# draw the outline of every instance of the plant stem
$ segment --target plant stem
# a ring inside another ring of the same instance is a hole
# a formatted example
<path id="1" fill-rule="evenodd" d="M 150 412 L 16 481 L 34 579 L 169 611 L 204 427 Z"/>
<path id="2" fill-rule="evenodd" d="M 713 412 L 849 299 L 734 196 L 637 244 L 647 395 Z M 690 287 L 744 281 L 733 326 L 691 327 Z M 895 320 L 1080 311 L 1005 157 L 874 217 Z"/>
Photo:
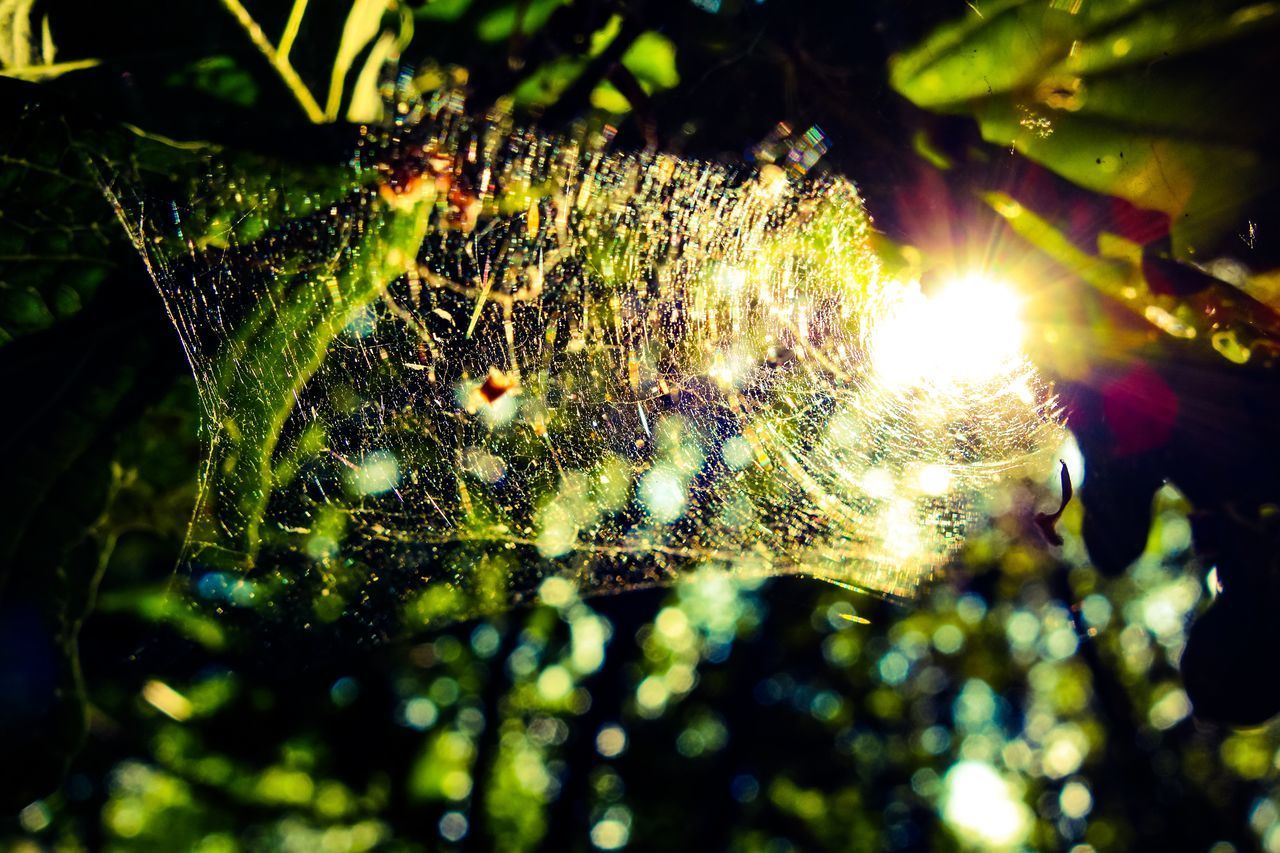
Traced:
<path id="1" fill-rule="evenodd" d="M 301 23 L 307 8 L 308 0 L 295 0 L 284 30 L 277 48 L 277 52 L 280 59 L 287 62 L 290 51 L 300 29 Z"/>
<path id="2" fill-rule="evenodd" d="M 271 64 L 298 101 L 310 121 L 317 124 L 326 123 L 325 114 L 306 85 L 296 72 L 287 58 L 286 52 L 279 51 L 270 41 L 262 29 L 239 0 L 221 0 L 225 8 L 235 17 L 250 39 L 259 49 Z M 298 7 L 296 3 L 289 24 L 293 24 L 295 15 L 301 17 Z M 289 37 L 287 42 L 282 40 L 283 45 L 290 48 L 293 39 Z M 290 33 L 287 27 L 286 36 Z"/>

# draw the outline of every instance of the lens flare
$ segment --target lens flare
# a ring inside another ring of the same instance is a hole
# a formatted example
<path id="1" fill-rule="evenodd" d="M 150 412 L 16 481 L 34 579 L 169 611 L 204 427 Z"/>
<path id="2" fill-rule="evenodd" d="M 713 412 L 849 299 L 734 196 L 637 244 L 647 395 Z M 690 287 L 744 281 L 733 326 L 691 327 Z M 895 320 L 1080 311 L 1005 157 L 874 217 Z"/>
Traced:
<path id="1" fill-rule="evenodd" d="M 917 285 L 902 288 L 885 308 L 883 319 L 873 327 L 869 349 L 874 374 L 884 385 L 899 388 L 929 387 L 945 390 L 984 384 L 1015 373 L 1025 358 L 1022 347 L 1024 335 L 1021 298 L 1008 285 L 982 274 L 974 273 L 950 281 L 937 294 L 925 295 Z"/>

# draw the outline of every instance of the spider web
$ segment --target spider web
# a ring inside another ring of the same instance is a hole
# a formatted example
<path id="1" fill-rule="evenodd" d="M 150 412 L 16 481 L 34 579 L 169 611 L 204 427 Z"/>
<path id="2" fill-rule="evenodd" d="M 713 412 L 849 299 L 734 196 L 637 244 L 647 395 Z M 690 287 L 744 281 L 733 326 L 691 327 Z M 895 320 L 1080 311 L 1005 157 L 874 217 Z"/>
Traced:
<path id="1" fill-rule="evenodd" d="M 869 245 L 870 221 L 854 186 L 841 177 L 803 173 L 814 157 L 813 139 L 792 141 L 747 167 L 612 150 L 606 132 L 557 137 L 516 126 L 504 110 L 470 118 L 457 91 L 443 90 L 425 98 L 398 97 L 392 123 L 367 129 L 349 165 L 302 174 L 259 160 L 210 151 L 195 158 L 198 178 L 158 184 L 115 175 L 107 192 L 153 277 L 188 353 L 203 404 L 207 455 L 181 573 L 195 599 L 219 609 L 269 610 L 307 626 L 351 618 L 381 634 L 512 605 L 553 589 L 595 593 L 666 583 L 708 565 L 748 578 L 800 573 L 891 596 L 911 596 L 959 547 L 977 492 L 1042 460 L 1059 435 L 1049 393 L 1021 356 L 982 381 L 889 383 L 878 375 L 872 348 L 899 306 L 918 292 L 885 276 Z"/>

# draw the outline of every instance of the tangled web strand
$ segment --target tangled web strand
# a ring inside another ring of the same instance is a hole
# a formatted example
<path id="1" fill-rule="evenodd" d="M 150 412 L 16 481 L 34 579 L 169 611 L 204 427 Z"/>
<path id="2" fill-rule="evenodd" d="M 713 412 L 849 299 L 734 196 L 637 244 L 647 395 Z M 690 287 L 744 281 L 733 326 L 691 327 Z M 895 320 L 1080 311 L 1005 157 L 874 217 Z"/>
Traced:
<path id="1" fill-rule="evenodd" d="M 208 453 L 183 565 L 195 598 L 219 607 L 264 606 L 307 624 L 375 613 L 380 632 L 507 606 L 536 594 L 550 578 L 586 593 L 663 583 L 707 565 L 745 576 L 807 574 L 883 594 L 909 596 L 941 567 L 960 543 L 975 492 L 1041 457 L 1057 433 L 1048 393 L 1020 355 L 989 376 L 946 381 L 888 379 L 876 351 L 918 291 L 883 276 L 869 245 L 870 222 L 853 184 L 772 163 L 735 167 L 660 154 L 613 152 L 601 137 L 559 138 L 514 126 L 506 112 L 469 119 L 456 92 L 444 91 L 399 111 L 397 122 L 368 130 L 350 166 L 300 176 L 214 154 L 200 161 L 200 178 L 181 186 L 114 185 L 118 213 L 149 266 L 191 360 L 204 409 Z"/>

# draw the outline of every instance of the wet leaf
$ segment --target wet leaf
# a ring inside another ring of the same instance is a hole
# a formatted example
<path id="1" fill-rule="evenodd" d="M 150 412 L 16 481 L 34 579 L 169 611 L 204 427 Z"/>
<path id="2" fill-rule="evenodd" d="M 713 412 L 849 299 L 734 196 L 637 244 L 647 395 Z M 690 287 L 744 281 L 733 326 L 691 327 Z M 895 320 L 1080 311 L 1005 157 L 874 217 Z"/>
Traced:
<path id="1" fill-rule="evenodd" d="M 1084 187 L 1169 214 L 1174 248 L 1180 257 L 1208 254 L 1241 230 L 1245 211 L 1274 183 L 1275 169 L 1265 158 L 1265 142 L 1277 129 L 1275 112 L 1258 108 L 1278 81 L 1266 61 L 1280 17 L 1275 4 L 1248 4 L 1237 0 L 1063 4 L 1026 0 L 981 4 L 961 21 L 940 27 L 916 47 L 894 58 L 891 64 L 891 85 L 916 104 L 937 111 L 973 114 L 987 141 L 1014 149 Z"/>

